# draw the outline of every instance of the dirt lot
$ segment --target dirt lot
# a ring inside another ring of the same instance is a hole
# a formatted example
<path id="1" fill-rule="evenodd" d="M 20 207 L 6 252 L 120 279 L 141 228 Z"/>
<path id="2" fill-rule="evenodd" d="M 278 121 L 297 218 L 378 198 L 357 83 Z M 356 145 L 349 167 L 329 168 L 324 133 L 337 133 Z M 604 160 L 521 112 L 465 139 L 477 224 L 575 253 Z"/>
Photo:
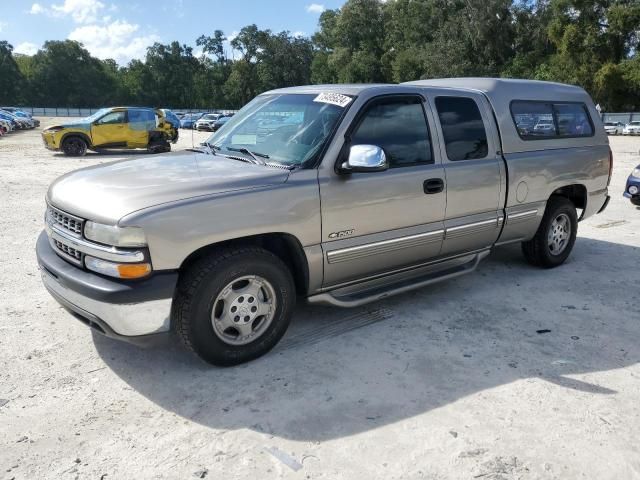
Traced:
<path id="1" fill-rule="evenodd" d="M 640 478 L 640 211 L 621 196 L 626 177 L 640 160 L 640 138 L 611 138 L 616 161 L 608 210 L 582 223 L 574 251 L 565 265 L 550 272 L 525 265 L 517 246 L 496 250 L 474 274 L 355 310 L 300 307 L 281 346 L 258 361 L 228 370 L 209 367 L 176 345 L 144 350 L 95 335 L 56 304 L 41 284 L 34 252 L 35 240 L 42 227 L 45 189 L 53 179 L 69 170 L 126 157 L 123 153 L 71 159 L 44 150 L 37 131 L 19 132 L 0 139 L 0 235 L 5 246 L 0 261 L 0 403 L 0 479 L 254 478 L 330 479 L 469 478 L 494 479 L 573 478 L 622 479 Z M 176 151 L 191 145 L 191 135 L 184 132 Z M 208 134 L 195 134 L 196 144 Z"/>

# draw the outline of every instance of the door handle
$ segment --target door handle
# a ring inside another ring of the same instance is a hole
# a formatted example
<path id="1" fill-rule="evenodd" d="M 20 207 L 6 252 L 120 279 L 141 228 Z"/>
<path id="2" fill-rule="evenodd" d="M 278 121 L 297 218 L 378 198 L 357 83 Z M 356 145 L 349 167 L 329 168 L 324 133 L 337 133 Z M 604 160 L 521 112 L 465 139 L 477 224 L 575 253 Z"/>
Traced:
<path id="1" fill-rule="evenodd" d="M 424 181 L 423 185 L 424 193 L 427 194 L 433 194 L 442 192 L 444 189 L 444 181 L 438 177 L 433 179 L 429 179 Z"/>

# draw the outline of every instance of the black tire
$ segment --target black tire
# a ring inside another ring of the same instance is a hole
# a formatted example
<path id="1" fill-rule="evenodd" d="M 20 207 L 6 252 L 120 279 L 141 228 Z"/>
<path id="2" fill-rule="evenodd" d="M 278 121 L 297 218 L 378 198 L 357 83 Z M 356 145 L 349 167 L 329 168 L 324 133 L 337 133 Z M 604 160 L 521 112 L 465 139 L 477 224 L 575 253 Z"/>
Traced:
<path id="1" fill-rule="evenodd" d="M 575 207 L 571 201 L 564 197 L 552 196 L 547 203 L 546 209 L 540 225 L 534 237 L 530 240 L 522 243 L 522 251 L 526 260 L 532 265 L 544 268 L 554 268 L 564 263 L 570 254 L 575 243 L 578 227 L 578 221 Z M 549 243 L 549 236 L 555 220 L 560 218 L 567 218 L 570 229 L 568 237 L 565 241 L 564 246 L 555 253 Z"/>
<path id="2" fill-rule="evenodd" d="M 61 146 L 64 154 L 68 156 L 85 156 L 88 148 L 87 142 L 83 138 L 76 136 L 71 136 L 64 139 Z"/>
<path id="3" fill-rule="evenodd" d="M 175 328 L 184 345 L 208 363 L 218 366 L 232 366 L 252 360 L 265 354 L 275 346 L 284 334 L 290 322 L 296 298 L 295 287 L 289 269 L 277 256 L 263 249 L 255 247 L 238 247 L 220 250 L 198 261 L 182 274 L 178 285 L 176 297 L 174 301 L 173 316 Z M 216 301 L 229 284 L 246 276 L 258 276 L 272 284 L 276 302 L 275 313 L 261 334 L 254 340 L 242 345 L 232 345 L 220 338 L 220 334 L 214 331 L 212 316 Z"/>

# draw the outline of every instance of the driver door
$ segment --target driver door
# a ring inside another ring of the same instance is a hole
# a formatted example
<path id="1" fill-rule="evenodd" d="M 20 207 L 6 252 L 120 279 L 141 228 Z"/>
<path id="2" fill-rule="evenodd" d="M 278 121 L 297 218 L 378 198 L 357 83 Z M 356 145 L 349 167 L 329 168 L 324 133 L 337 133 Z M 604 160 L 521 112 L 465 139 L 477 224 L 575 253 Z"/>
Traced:
<path id="1" fill-rule="evenodd" d="M 328 287 L 384 273 L 425 262 L 439 256 L 443 240 L 446 191 L 444 171 L 438 150 L 433 148 L 431 134 L 434 130 L 432 116 L 422 96 L 415 94 L 405 94 L 374 98 L 364 105 L 347 137 L 341 158 L 355 145 L 373 145 L 383 148 L 390 167 L 385 171 L 342 174 L 334 173 L 320 183 L 322 211 L 322 246 L 324 258 L 324 286 Z"/>
<path id="2" fill-rule="evenodd" d="M 91 135 L 93 146 L 100 147 L 107 147 L 126 146 L 127 138 L 127 130 L 126 126 L 127 118 L 126 110 L 116 110 L 108 113 L 93 123 L 91 127 Z"/>

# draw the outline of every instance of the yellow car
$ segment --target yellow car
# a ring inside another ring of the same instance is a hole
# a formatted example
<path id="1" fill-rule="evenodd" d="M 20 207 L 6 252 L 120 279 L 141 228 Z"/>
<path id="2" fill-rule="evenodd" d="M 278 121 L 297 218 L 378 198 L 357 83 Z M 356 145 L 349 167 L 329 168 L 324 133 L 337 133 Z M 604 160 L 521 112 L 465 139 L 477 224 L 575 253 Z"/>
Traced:
<path id="1" fill-rule="evenodd" d="M 170 142 L 175 143 L 178 138 L 178 131 L 169 121 L 162 110 L 158 109 L 135 107 L 116 107 L 102 109 L 90 116 L 75 122 L 47 127 L 41 134 L 46 148 L 55 151 L 62 151 L 65 155 L 74 156 L 84 156 L 87 150 L 97 150 L 113 148 L 122 148 L 131 149 L 144 148 L 153 153 L 171 151 Z"/>

